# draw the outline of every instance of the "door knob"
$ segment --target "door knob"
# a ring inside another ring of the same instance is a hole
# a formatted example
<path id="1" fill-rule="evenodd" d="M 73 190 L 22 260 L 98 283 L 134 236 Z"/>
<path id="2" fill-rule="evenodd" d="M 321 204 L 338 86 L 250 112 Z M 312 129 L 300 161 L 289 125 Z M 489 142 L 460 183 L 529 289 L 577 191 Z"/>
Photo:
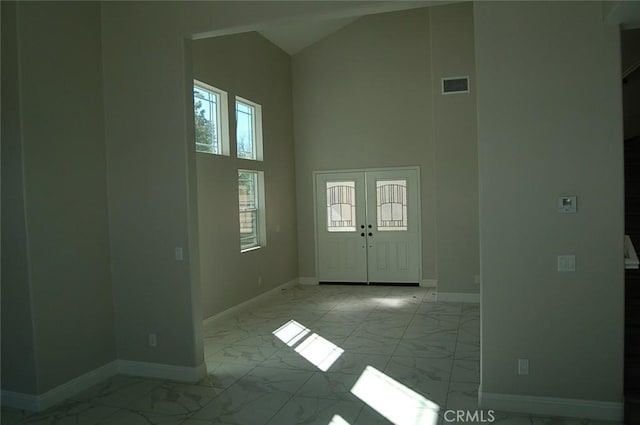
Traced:
<path id="1" fill-rule="evenodd" d="M 371 229 L 372 227 L 371 223 L 370 225 L 369 223 L 368 228 Z"/>
<path id="2" fill-rule="evenodd" d="M 363 229 L 366 227 L 363 225 L 360 226 L 362 230 Z"/>
<path id="3" fill-rule="evenodd" d="M 365 234 L 363 231 L 361 234 L 361 237 L 364 237 L 365 235 Z"/>
<path id="4" fill-rule="evenodd" d="M 372 234 L 371 231 L 370 233 L 369 231 L 368 236 L 370 236 L 371 238 Z"/>

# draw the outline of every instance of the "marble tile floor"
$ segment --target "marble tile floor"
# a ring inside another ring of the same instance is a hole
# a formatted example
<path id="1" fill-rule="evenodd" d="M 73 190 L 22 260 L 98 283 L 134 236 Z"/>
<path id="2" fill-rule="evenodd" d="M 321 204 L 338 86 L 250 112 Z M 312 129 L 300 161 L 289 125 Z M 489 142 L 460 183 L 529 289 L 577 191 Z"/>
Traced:
<path id="1" fill-rule="evenodd" d="M 434 289 L 427 288 L 365 286 L 299 286 L 282 292 L 251 311 L 206 327 L 204 345 L 208 376 L 200 382 L 191 384 L 126 376 L 116 376 L 47 411 L 31 413 L 2 408 L 2 425 L 211 425 L 215 424 L 262 425 L 315 424 L 322 425 L 369 425 L 399 423 L 442 425 L 453 422 L 445 420 L 447 410 L 477 410 L 477 391 L 479 380 L 479 306 L 474 304 L 436 303 Z M 493 423 L 503 425 L 605 425 L 595 421 L 541 417 L 495 412 Z"/>

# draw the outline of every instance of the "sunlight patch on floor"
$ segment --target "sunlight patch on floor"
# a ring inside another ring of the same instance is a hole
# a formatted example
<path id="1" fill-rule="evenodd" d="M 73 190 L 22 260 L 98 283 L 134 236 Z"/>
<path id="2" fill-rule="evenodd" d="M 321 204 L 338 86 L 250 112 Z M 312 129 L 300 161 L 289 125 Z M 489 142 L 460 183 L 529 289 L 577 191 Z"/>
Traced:
<path id="1" fill-rule="evenodd" d="M 276 330 L 272 332 L 279 339 L 290 347 L 294 345 L 304 337 L 311 331 L 295 320 L 291 320 Z"/>
<path id="2" fill-rule="evenodd" d="M 438 420 L 439 405 L 431 401 L 371 366 L 367 366 L 351 390 L 353 394 L 394 424 L 403 425 L 436 425 Z"/>
<path id="3" fill-rule="evenodd" d="M 338 414 L 334 415 L 328 425 L 352 425 Z"/>
<path id="4" fill-rule="evenodd" d="M 324 372 L 326 372 L 331 366 L 342 354 L 345 351 L 330 341 L 315 333 L 308 336 L 310 330 L 295 320 L 291 320 L 271 333 L 290 347 L 293 347 L 300 342 L 298 346 L 294 348 L 296 352 Z"/>
<path id="5" fill-rule="evenodd" d="M 326 339 L 315 333 L 306 339 L 298 346 L 294 350 L 317 367 L 325 373 L 331 366 L 342 354 L 344 350 Z"/>
<path id="6" fill-rule="evenodd" d="M 374 298 L 373 300 L 378 303 L 388 307 L 401 307 L 408 303 L 405 299 L 401 298 L 393 298 L 389 297 L 387 298 Z"/>

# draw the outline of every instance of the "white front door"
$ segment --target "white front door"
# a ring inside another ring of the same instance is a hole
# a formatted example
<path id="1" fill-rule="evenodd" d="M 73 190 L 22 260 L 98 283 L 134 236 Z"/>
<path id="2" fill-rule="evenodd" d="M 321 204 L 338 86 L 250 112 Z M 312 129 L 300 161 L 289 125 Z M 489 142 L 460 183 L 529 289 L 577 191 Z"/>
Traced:
<path id="1" fill-rule="evenodd" d="M 317 211 L 316 215 L 318 240 L 317 246 L 320 254 L 318 258 L 319 274 L 319 280 L 326 282 L 367 282 L 367 263 L 366 240 L 364 236 L 364 229 L 366 221 L 366 202 L 365 193 L 366 187 L 363 173 L 341 173 L 339 174 L 318 174 L 316 179 Z"/>
<path id="2" fill-rule="evenodd" d="M 374 283 L 420 283 L 420 232 L 418 208 L 419 199 L 417 183 L 417 170 L 387 170 L 387 171 L 366 172 L 367 190 L 367 213 L 369 218 L 368 223 L 367 243 L 368 253 L 368 281 Z"/>
<path id="3" fill-rule="evenodd" d="M 391 169 L 354 172 L 317 173 L 316 178 L 317 211 L 316 216 L 318 259 L 318 281 L 323 282 L 410 283 L 419 283 L 421 274 L 419 196 L 417 169 Z"/>

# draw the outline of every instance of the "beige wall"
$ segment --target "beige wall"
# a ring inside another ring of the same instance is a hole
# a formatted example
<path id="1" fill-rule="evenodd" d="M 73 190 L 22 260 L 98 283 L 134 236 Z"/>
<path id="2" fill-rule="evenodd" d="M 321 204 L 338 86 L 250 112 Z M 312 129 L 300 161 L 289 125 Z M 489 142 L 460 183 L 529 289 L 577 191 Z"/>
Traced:
<path id="1" fill-rule="evenodd" d="M 323 13 L 340 16 L 364 4 L 347 2 L 338 5 L 312 2 L 295 4 L 198 2 L 94 3 L 35 2 L 18 4 L 17 28 L 3 22 L 3 35 L 17 31 L 8 48 L 2 47 L 3 83 L 20 81 L 21 94 L 10 90 L 2 101 L 22 108 L 3 115 L 3 140 L 3 177 L 24 175 L 24 180 L 3 181 L 3 199 L 17 202 L 3 213 L 3 245 L 11 244 L 12 253 L 2 256 L 3 389 L 37 395 L 116 358 L 188 366 L 202 365 L 201 328 L 202 320 L 198 254 L 196 172 L 191 121 L 190 43 L 185 44 L 185 36 L 209 31 L 224 32 L 233 27 Z M 176 262 L 173 258 L 175 246 L 185 246 L 185 262 Z M 158 333 L 158 350 L 147 347 L 149 332 Z M 18 113 L 22 114 L 22 134 L 17 127 Z M 19 54 L 19 67 L 10 61 Z M 23 191 L 25 208 L 20 206 Z"/>
<path id="2" fill-rule="evenodd" d="M 26 234 L 22 144 L 20 121 L 20 107 L 16 7 L 14 2 L 1 2 L 2 25 L 1 45 L 2 57 L 1 61 L 2 73 L 1 89 L 2 95 L 1 114 L 2 204 L 1 229 L 2 235 L 1 283 L 2 389 L 32 394 L 37 392 L 35 356 L 27 241 Z"/>
<path id="3" fill-rule="evenodd" d="M 437 279 L 440 292 L 479 292 L 473 276 L 478 274 L 477 162 L 474 94 L 440 95 L 440 78 L 446 76 L 473 75 L 473 12 L 470 3 L 376 15 L 362 18 L 297 54 L 293 57 L 293 80 L 298 212 L 299 274 L 304 277 L 316 276 L 315 263 L 312 171 L 418 165 L 421 170 L 422 232 L 423 247 L 422 274 L 424 279 Z"/>
<path id="4" fill-rule="evenodd" d="M 193 41 L 192 45 L 193 71 L 194 78 L 227 92 L 229 97 L 229 116 L 231 124 L 235 122 L 235 108 L 234 99 L 236 95 L 262 105 L 264 161 L 237 160 L 235 144 L 231 142 L 231 156 L 219 156 L 200 153 L 196 154 L 198 177 L 198 201 L 203 317 L 209 317 L 297 277 L 297 254 L 293 138 L 291 88 L 291 57 L 256 32 Z M 255 251 L 240 253 L 238 210 L 238 168 L 263 171 L 265 180 L 267 245 Z M 235 126 L 230 127 L 230 140 L 235 141 Z"/>
<path id="5" fill-rule="evenodd" d="M 477 153 L 476 90 L 473 13 L 472 2 L 430 8 L 430 19 L 433 101 L 434 172 L 436 185 L 436 256 L 438 289 L 440 293 L 479 293 L 479 285 L 474 281 L 480 270 L 479 259 L 478 185 Z M 441 77 L 469 76 L 470 94 L 441 95 Z"/>
<path id="6" fill-rule="evenodd" d="M 378 7 L 375 2 L 105 2 L 101 4 L 105 119 L 111 252 L 118 358 L 191 367 L 203 365 L 201 287 L 200 283 L 196 158 L 193 142 L 191 71 L 191 45 L 184 42 L 195 34 L 222 35 L 259 24 L 298 19 L 320 14 L 326 18 L 348 16 L 355 9 Z M 151 331 L 157 335 L 158 349 L 148 348 L 148 335 Z M 175 246 L 184 247 L 184 262 L 174 261 Z M 253 293 L 244 295 L 248 300 Z"/>
<path id="7" fill-rule="evenodd" d="M 479 2 L 475 4 L 475 31 L 477 63 L 482 286 L 481 297 L 481 389 L 484 393 L 538 396 L 622 402 L 623 345 L 623 151 L 622 147 L 619 28 L 603 24 L 601 4 L 593 2 L 516 3 L 506 2 Z M 577 195 L 578 214 L 556 213 L 557 196 Z M 557 272 L 557 254 L 576 254 L 576 273 Z M 517 376 L 517 358 L 530 359 L 530 375 Z"/>
<path id="8" fill-rule="evenodd" d="M 41 393 L 115 359 L 113 316 L 109 252 L 103 119 L 100 32 L 100 5 L 96 3 L 18 3 L 17 10 L 20 109 L 21 121 L 21 139 L 10 141 L 15 148 L 21 141 L 24 182 L 25 223 L 19 215 L 10 216 L 18 230 L 25 226 L 28 250 L 28 281 L 24 281 L 24 269 L 16 284 L 23 285 L 30 283 L 31 316 L 35 351 L 36 392 Z M 20 162 L 16 155 L 11 161 Z"/>
<path id="9" fill-rule="evenodd" d="M 640 70 L 638 69 L 628 77 L 623 85 L 623 94 L 624 134 L 625 140 L 640 136 Z M 640 60 L 640 29 L 621 31 L 621 61 L 622 71 L 625 71 L 635 64 Z"/>
<path id="10" fill-rule="evenodd" d="M 293 81 L 298 213 L 299 272 L 302 277 L 312 277 L 316 275 L 315 265 L 313 195 L 312 171 L 405 166 L 419 165 L 421 169 L 423 252 L 422 268 L 425 278 L 435 278 L 435 208 L 434 204 L 432 118 L 430 77 L 428 12 L 424 9 L 364 17 L 299 53 L 293 57 Z"/>
<path id="11" fill-rule="evenodd" d="M 32 316 L 36 350 L 34 364 L 20 378 L 29 384 L 11 390 L 41 392 L 115 358 L 110 310 L 108 236 L 110 240 L 118 358 L 190 366 L 202 363 L 201 323 L 196 184 L 196 156 L 192 148 L 190 44 L 183 41 L 195 34 L 313 15 L 344 17 L 361 3 L 306 2 L 256 3 L 105 2 L 64 4 L 20 3 L 19 10 L 21 110 L 26 224 L 20 224 L 20 206 L 12 210 L 18 243 L 27 228 L 31 259 L 31 305 L 16 311 L 20 318 Z M 622 160 L 617 29 L 603 26 L 600 3 L 477 3 L 474 12 L 479 91 L 482 293 L 482 387 L 485 392 L 537 395 L 619 401 L 622 393 Z M 431 94 L 434 82 L 429 56 L 428 21 L 424 12 L 364 18 L 334 36 L 354 32 L 373 37 L 371 44 L 352 37 L 339 46 L 331 38 L 311 48 L 318 58 L 342 58 L 348 73 L 341 75 L 349 84 L 325 81 L 330 91 L 315 98 L 320 103 L 331 93 L 343 103 L 333 106 L 344 111 L 350 100 L 342 92 L 362 94 L 365 101 L 373 101 L 372 86 L 389 96 L 396 105 L 414 104 L 413 93 Z M 335 121 L 353 143 L 350 166 L 406 165 L 408 155 L 427 158 L 421 176 L 437 176 L 433 163 L 439 157 L 431 117 L 438 105 L 425 104 L 387 126 L 380 124 L 381 111 L 367 115 L 377 119 L 370 130 Z M 359 154 L 380 132 L 402 143 L 407 136 L 424 137 L 399 153 L 367 161 Z M 435 207 L 427 201 L 437 195 L 437 179 L 422 184 L 428 245 L 434 243 Z M 309 132 L 300 144 L 324 166 L 327 155 L 310 144 L 310 136 L 322 135 L 302 108 L 300 122 Z M 555 211 L 556 197 L 563 192 L 578 195 L 580 213 L 561 217 Z M 555 272 L 556 254 L 576 252 L 579 270 L 569 276 Z M 530 358 L 532 375 L 524 379 L 515 375 L 515 358 Z M 15 272 L 18 302 L 27 298 L 24 268 Z M 105 137 L 101 136 L 100 52 L 103 64 Z M 313 253 L 302 251 L 301 275 L 313 270 Z M 109 205 L 108 235 L 107 228 L 103 142 L 106 146 Z M 298 161 L 298 179 L 308 179 L 315 165 Z M 307 201 L 298 196 L 301 225 L 309 222 Z M 436 269 L 436 246 L 432 246 L 424 268 Z M 337 71 L 340 64 L 320 62 L 304 66 Z M 158 350 L 147 348 L 148 332 L 158 333 Z M 373 60 L 371 51 L 386 53 L 396 64 Z M 185 246 L 185 262 L 173 259 L 175 246 Z M 390 81 L 384 70 L 400 73 L 389 86 L 376 83 Z M 349 110 L 351 120 L 364 120 L 364 112 Z M 8 190 L 19 198 L 20 182 Z M 5 271 L 3 266 L 3 316 L 5 312 Z M 100 47 L 100 9 L 102 13 L 102 53 Z M 29 354 L 29 337 L 20 346 Z M 416 66 L 420 72 L 402 68 L 401 64 Z M 423 49 L 418 57 L 407 56 L 418 48 Z M 381 26 L 378 33 L 370 27 L 371 21 Z M 308 106 L 332 112 L 310 101 Z M 358 57 L 348 56 L 359 44 Z M 310 238 L 301 232 L 300 245 Z M 332 167 L 348 166 L 340 159 Z M 393 21 L 405 17 L 405 26 Z M 380 37 L 392 30 L 395 37 Z"/>

